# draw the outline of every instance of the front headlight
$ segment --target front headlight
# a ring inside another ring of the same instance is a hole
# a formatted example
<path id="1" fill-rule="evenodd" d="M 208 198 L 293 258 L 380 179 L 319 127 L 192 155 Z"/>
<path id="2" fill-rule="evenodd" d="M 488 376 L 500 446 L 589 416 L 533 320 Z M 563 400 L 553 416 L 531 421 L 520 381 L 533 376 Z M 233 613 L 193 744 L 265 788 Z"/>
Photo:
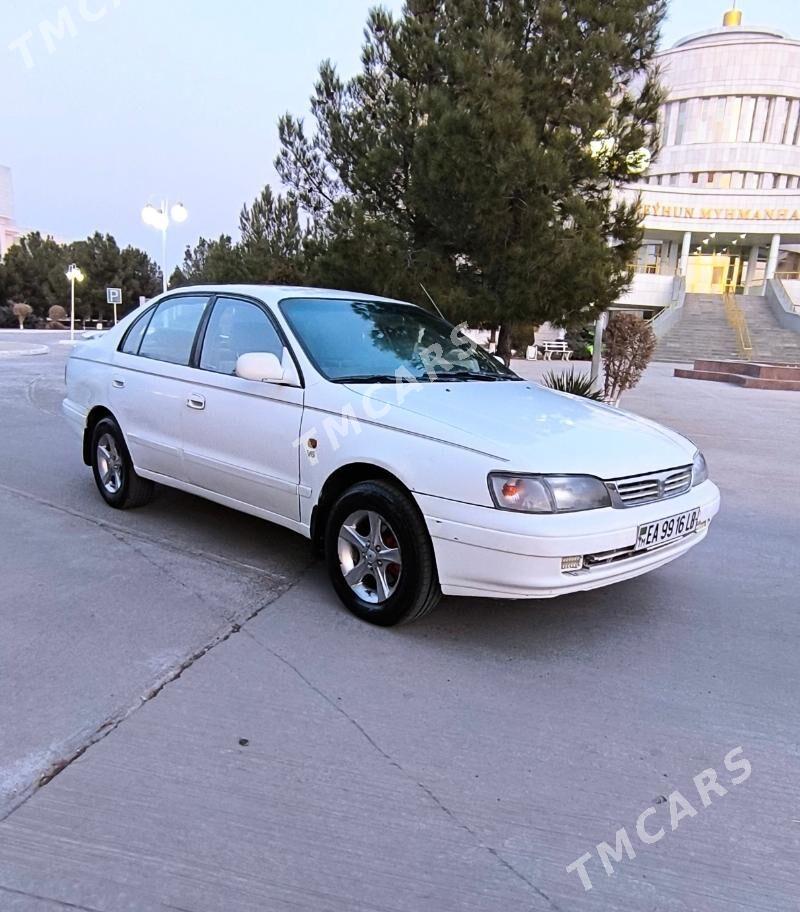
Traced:
<path id="1" fill-rule="evenodd" d="M 700 484 L 708 480 L 708 469 L 706 461 L 702 453 L 698 450 L 693 459 L 692 474 L 692 487 Z"/>
<path id="2" fill-rule="evenodd" d="M 501 509 L 532 513 L 551 513 L 584 511 L 612 506 L 610 496 L 605 485 L 600 479 L 590 476 L 550 475 L 520 475 L 493 473 L 488 477 L 490 493 L 496 506 Z"/>

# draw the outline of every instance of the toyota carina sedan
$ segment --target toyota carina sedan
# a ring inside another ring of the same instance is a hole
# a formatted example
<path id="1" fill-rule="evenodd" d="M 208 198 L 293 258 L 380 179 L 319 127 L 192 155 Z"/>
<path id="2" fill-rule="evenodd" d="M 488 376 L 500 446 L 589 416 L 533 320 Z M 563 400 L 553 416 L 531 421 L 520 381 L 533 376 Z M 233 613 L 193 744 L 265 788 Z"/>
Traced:
<path id="1" fill-rule="evenodd" d="M 165 294 L 137 309 L 101 338 L 76 347 L 67 364 L 64 414 L 82 437 L 84 462 L 91 467 L 101 495 L 112 508 L 138 507 L 149 500 L 158 482 L 279 524 L 310 538 L 324 555 L 334 590 L 358 618 L 385 626 L 422 617 L 444 594 L 508 598 L 541 598 L 596 588 L 662 567 L 703 540 L 719 505 L 719 493 L 696 446 L 676 432 L 611 407 L 547 389 L 516 375 L 439 317 L 409 303 L 338 291 L 260 286 L 193 287 Z"/>

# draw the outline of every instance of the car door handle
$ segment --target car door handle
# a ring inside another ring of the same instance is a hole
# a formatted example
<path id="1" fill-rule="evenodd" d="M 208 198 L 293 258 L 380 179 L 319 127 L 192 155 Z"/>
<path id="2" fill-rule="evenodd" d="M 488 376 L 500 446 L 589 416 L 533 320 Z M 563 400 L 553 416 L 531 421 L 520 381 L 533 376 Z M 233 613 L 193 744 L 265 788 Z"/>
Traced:
<path id="1" fill-rule="evenodd" d="M 205 399 L 202 395 L 193 394 L 188 398 L 187 402 L 187 406 L 192 409 L 201 410 L 205 408 Z"/>
<path id="2" fill-rule="evenodd" d="M 112 382 L 112 386 L 119 389 L 124 388 L 125 384 L 124 380 L 118 379 L 113 379 Z"/>

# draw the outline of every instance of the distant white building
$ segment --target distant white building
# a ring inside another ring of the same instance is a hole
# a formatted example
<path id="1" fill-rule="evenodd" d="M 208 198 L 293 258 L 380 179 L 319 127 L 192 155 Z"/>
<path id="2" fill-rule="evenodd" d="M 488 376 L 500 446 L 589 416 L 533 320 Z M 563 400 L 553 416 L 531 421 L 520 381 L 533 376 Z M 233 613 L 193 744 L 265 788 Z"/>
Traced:
<path id="1" fill-rule="evenodd" d="M 20 236 L 14 220 L 14 211 L 12 182 L 10 169 L 0 165 L 0 256 L 4 256 L 7 250 Z"/>
<path id="2" fill-rule="evenodd" d="M 662 278 L 667 298 L 672 276 L 684 276 L 688 292 L 719 293 L 728 290 L 759 293 L 766 279 L 796 272 L 800 239 L 800 42 L 773 28 L 743 25 L 740 9 L 726 12 L 723 26 L 686 37 L 657 57 L 668 94 L 661 115 L 663 148 L 645 176 L 623 194 L 632 202 L 638 195 L 644 218 L 645 239 L 636 261 L 637 271 L 657 278 L 649 286 L 653 301 L 637 296 L 644 305 L 658 304 L 658 278 Z"/>

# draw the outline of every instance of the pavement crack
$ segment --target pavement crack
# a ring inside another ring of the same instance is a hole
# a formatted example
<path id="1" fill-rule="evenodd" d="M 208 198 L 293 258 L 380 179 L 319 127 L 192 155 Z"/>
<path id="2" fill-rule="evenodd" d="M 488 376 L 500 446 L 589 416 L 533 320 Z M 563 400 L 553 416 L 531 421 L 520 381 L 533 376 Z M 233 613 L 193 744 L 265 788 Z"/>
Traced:
<path id="1" fill-rule="evenodd" d="M 216 620 L 222 620 L 232 624 L 233 619 L 227 615 L 224 610 L 221 615 L 212 603 L 206 598 L 205 594 L 189 585 L 167 566 L 162 564 L 126 536 L 115 529 L 108 528 L 103 530 L 121 544 L 130 549 L 147 563 L 153 567 L 174 584 L 187 592 L 198 600 Z"/>
<path id="2" fill-rule="evenodd" d="M 429 800 L 458 827 L 466 832 L 478 843 L 479 847 L 489 854 L 511 874 L 521 881 L 549 906 L 555 912 L 562 912 L 561 907 L 543 890 L 505 858 L 501 854 L 498 850 L 484 842 L 479 833 L 443 802 L 432 789 L 413 775 L 375 740 L 357 719 L 350 714 L 339 702 L 335 700 L 308 678 L 300 669 L 284 656 L 263 642 L 249 630 L 242 630 L 243 633 L 265 651 L 288 668 L 311 690 L 327 703 L 351 724 L 374 750 L 387 762 L 426 795 Z"/>
<path id="3" fill-rule="evenodd" d="M 106 531 L 159 546 L 174 553 L 191 556 L 227 567 L 244 570 L 266 577 L 278 583 L 286 581 L 287 577 L 246 562 L 219 555 L 199 549 L 177 545 L 169 539 L 151 535 L 145 532 L 116 524 L 93 516 L 20 489 L 0 483 L 0 491 L 21 498 L 81 520 Z"/>
<path id="4" fill-rule="evenodd" d="M 36 894 L 0 885 L 0 892 L 6 893 L 11 895 L 48 903 L 60 909 L 78 910 L 76 912 L 105 912 L 103 910 L 54 898 Z"/>
<path id="5" fill-rule="evenodd" d="M 20 791 L 7 808 L 0 812 L 0 823 L 6 820 L 40 790 L 87 752 L 89 748 L 103 740 L 136 712 L 161 693 L 167 685 L 177 680 L 200 659 L 234 635 L 244 630 L 244 625 L 251 621 L 280 599 L 295 587 L 315 562 L 315 557 L 300 569 L 296 578 L 286 585 L 272 593 L 272 597 L 262 602 L 243 618 L 235 622 L 231 621 L 207 643 L 196 650 L 163 676 L 132 704 L 107 718 L 86 737 L 83 742 L 56 760 L 26 788 Z"/>

